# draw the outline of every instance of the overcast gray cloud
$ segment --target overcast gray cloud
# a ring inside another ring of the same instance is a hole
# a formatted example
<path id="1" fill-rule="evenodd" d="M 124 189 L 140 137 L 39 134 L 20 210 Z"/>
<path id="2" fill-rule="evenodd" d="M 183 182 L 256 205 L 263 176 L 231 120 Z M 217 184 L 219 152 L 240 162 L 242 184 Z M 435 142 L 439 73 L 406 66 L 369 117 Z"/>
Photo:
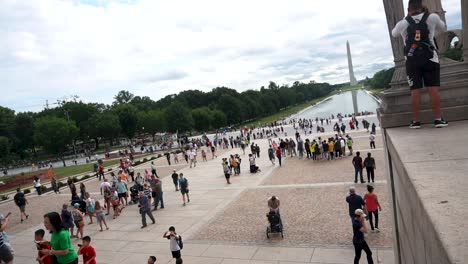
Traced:
<path id="1" fill-rule="evenodd" d="M 213 0 L 181 1 L 145 0 L 34 0 L 28 1 L 2 0 L 0 4 L 0 82 L 2 93 L 0 105 L 7 106 L 19 111 L 40 110 L 47 99 L 51 102 L 76 94 L 83 100 L 110 103 L 113 97 L 119 90 L 126 89 L 137 95 L 146 95 L 156 100 L 167 95 L 187 89 L 197 89 L 208 91 L 217 86 L 227 86 L 238 90 L 257 89 L 271 80 L 281 84 L 313 80 L 321 82 L 340 83 L 348 80 L 346 52 L 346 40 L 350 42 L 357 79 L 371 77 L 376 71 L 392 66 L 393 61 L 382 0 L 332 0 L 324 1 L 294 0 L 290 1 L 260 0 L 217 1 Z M 460 0 L 447 0 L 442 2 L 445 9 L 449 26 L 460 27 Z"/>

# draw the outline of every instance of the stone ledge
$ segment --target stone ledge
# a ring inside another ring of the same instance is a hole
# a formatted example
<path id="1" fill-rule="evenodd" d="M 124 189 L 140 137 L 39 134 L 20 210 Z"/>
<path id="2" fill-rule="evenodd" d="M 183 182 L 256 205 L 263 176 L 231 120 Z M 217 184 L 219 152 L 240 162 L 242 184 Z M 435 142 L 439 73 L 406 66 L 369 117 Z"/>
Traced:
<path id="1" fill-rule="evenodd" d="M 407 128 L 394 128 L 386 129 L 387 146 L 393 167 L 393 177 L 395 185 L 395 193 L 396 221 L 399 226 L 400 255 L 403 263 L 468 263 L 468 230 L 465 225 L 468 217 L 468 207 L 466 203 L 468 196 L 468 180 L 467 176 L 468 168 L 468 158 L 466 154 L 466 147 L 463 143 L 467 142 L 468 121 L 460 121 L 452 123 L 444 129 L 433 129 L 411 130 Z"/>

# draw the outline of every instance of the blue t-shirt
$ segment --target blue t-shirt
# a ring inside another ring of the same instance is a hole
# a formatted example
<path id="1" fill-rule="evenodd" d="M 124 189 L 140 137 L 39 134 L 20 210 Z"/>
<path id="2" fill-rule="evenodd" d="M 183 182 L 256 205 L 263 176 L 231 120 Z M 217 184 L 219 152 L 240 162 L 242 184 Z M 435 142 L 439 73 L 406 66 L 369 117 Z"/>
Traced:
<path id="1" fill-rule="evenodd" d="M 117 188 L 117 192 L 120 193 L 125 193 L 127 192 L 127 188 L 125 183 L 123 182 L 118 182 L 116 186 Z"/>
<path id="2" fill-rule="evenodd" d="M 355 219 L 353 221 L 353 243 L 360 243 L 364 242 L 364 234 L 360 230 L 363 226 L 362 224 L 359 220 Z"/>
<path id="3" fill-rule="evenodd" d="M 187 179 L 185 178 L 180 178 L 179 180 L 180 188 L 185 190 L 186 188 L 187 190 Z"/>

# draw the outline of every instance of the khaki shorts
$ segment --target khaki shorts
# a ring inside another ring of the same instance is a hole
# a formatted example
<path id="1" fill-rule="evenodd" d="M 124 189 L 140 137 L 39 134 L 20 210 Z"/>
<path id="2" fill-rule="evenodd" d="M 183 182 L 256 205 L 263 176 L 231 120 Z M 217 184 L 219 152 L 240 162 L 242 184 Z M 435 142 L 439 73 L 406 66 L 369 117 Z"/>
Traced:
<path id="1" fill-rule="evenodd" d="M 21 205 L 23 206 L 19 206 L 21 214 L 22 213 L 26 212 L 25 211 L 25 205 Z"/>

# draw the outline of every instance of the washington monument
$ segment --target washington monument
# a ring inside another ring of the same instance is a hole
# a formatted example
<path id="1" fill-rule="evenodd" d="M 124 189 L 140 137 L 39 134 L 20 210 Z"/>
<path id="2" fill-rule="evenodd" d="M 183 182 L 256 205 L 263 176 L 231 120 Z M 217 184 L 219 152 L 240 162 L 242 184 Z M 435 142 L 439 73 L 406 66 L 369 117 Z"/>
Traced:
<path id="1" fill-rule="evenodd" d="M 354 75 L 352 60 L 351 55 L 350 46 L 348 40 L 346 44 L 347 46 L 347 52 L 348 64 L 349 72 L 350 82 L 350 86 L 352 86 L 357 85 L 357 81 Z"/>

